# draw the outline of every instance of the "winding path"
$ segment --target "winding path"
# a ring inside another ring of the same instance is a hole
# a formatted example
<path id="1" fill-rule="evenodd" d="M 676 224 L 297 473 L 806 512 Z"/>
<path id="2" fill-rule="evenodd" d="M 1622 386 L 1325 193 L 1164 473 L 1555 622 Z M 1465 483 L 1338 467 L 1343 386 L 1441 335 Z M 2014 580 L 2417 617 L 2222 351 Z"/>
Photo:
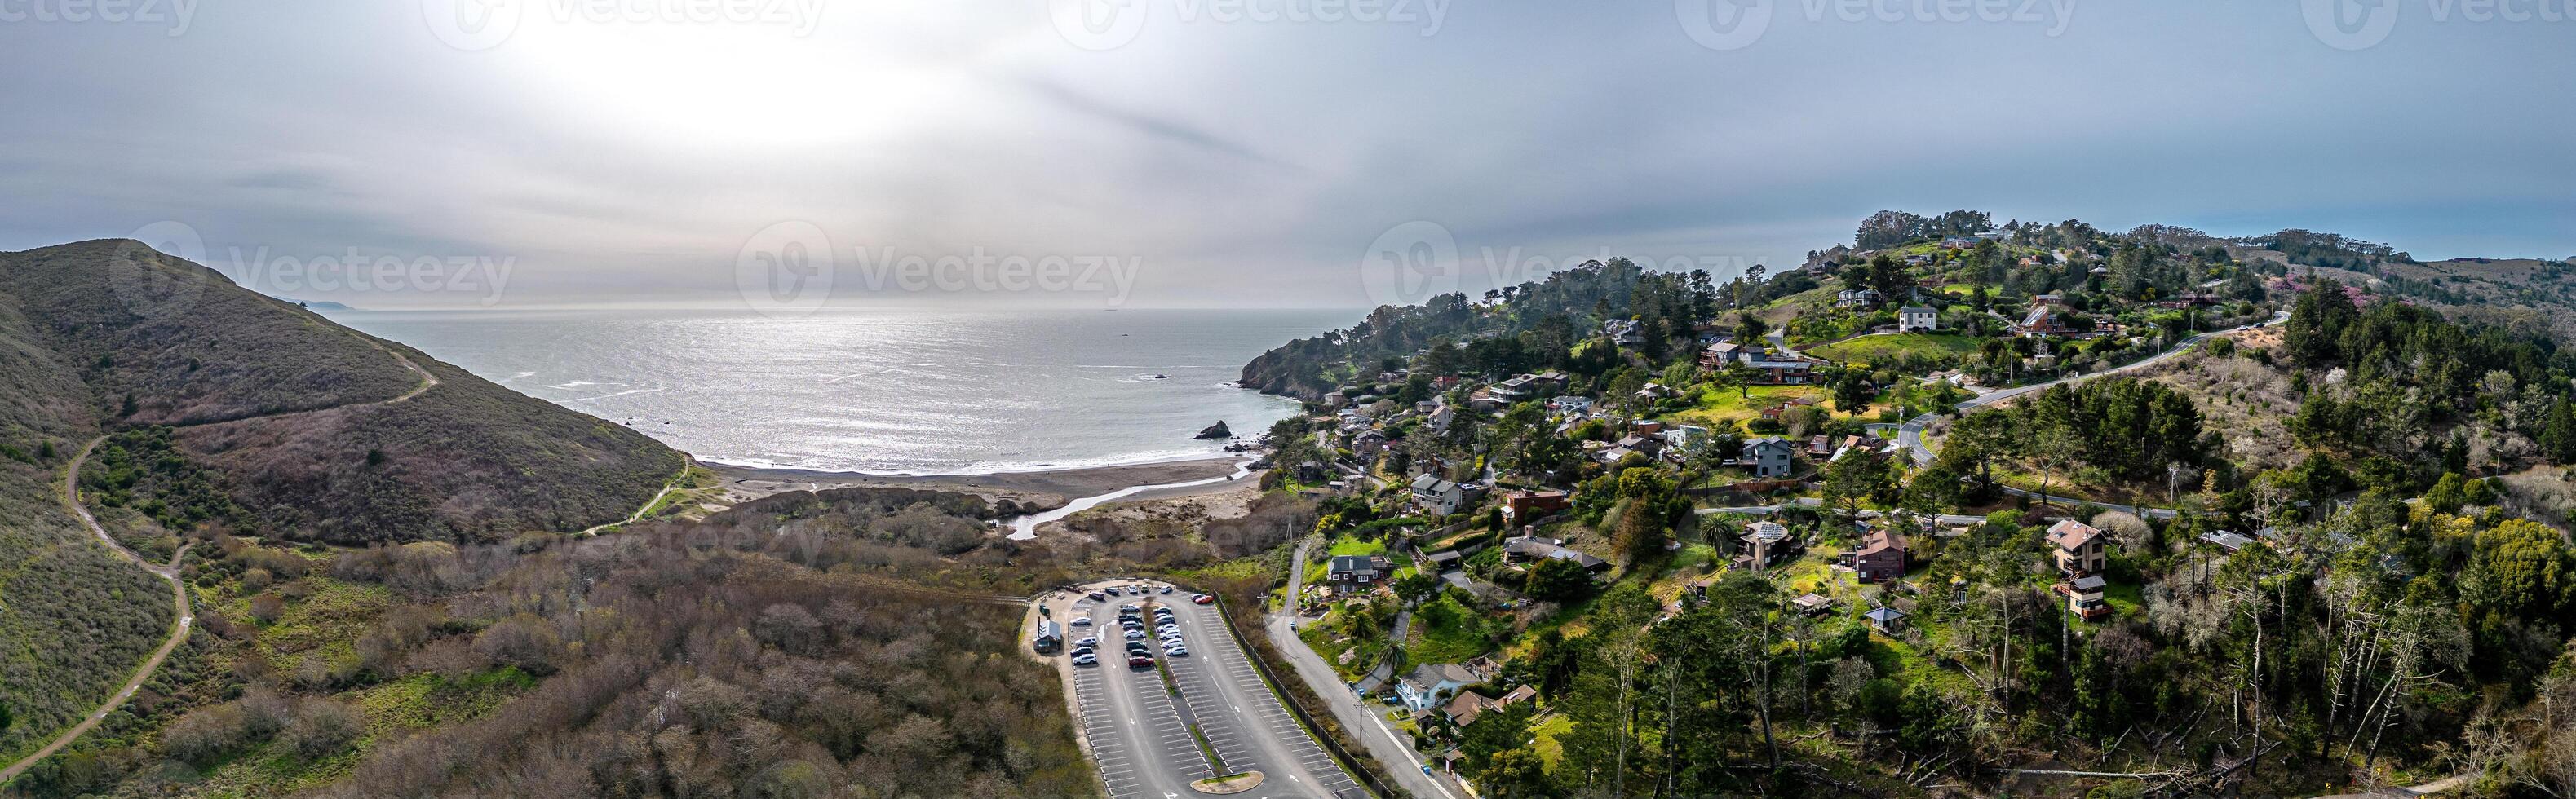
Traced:
<path id="1" fill-rule="evenodd" d="M 167 564 L 154 564 L 117 541 L 86 508 L 79 495 L 80 467 L 99 444 L 113 433 L 96 436 L 84 444 L 66 466 L 60 501 L 91 533 L 114 553 L 170 583 L 176 615 L 167 639 L 142 662 L 125 684 L 102 705 L 43 747 L 0 770 L 0 783 L 6 783 L 42 760 L 61 750 L 101 723 L 107 714 L 124 705 L 186 639 L 195 619 L 179 566 L 193 543 L 180 546 Z M 389 405 L 408 401 L 441 384 L 437 377 L 398 352 L 371 341 L 369 345 L 389 355 L 421 379 L 418 385 L 398 396 L 370 404 Z M 349 406 L 345 405 L 224 420 L 173 425 L 177 427 L 205 426 L 248 420 L 315 413 Z"/>
<path id="2" fill-rule="evenodd" d="M 2044 383 L 1999 390 L 1972 398 L 1957 405 L 1956 412 L 1962 414 L 1993 406 L 2012 399 L 2063 385 L 2069 385 L 2150 367 L 2184 354 L 2203 341 L 2253 329 L 2255 325 L 2245 325 L 2226 330 L 2201 333 L 2185 339 L 2165 351 L 2136 362 L 2088 374 L 2067 377 Z M 1923 441 L 1922 433 L 1939 412 L 1921 414 L 1899 426 L 1897 440 L 1911 455 L 1917 466 L 1930 466 L 1938 454 Z M 2172 509 L 2089 502 L 2073 497 L 2062 497 L 2109 510 L 2168 519 L 2178 517 L 2178 512 Z M 2007 494 L 2048 502 L 2052 498 L 2045 493 L 1998 485 Z M 2280 324 L 2288 318 L 2287 312 L 2278 312 L 2263 325 Z"/>

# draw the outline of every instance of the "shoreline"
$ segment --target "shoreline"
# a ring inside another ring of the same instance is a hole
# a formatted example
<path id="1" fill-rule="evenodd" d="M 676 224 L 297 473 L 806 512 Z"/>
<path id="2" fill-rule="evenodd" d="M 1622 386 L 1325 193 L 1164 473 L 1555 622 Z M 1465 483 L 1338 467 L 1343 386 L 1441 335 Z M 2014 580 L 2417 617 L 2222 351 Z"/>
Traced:
<path id="1" fill-rule="evenodd" d="M 878 474 L 791 468 L 756 468 L 704 461 L 705 466 L 720 476 L 730 505 L 790 491 L 862 487 L 896 487 L 958 491 L 983 496 L 989 501 L 1008 499 L 1030 507 L 1058 509 L 1076 501 L 1143 487 L 1195 482 L 1237 474 L 1239 465 L 1255 456 L 1249 453 L 1223 453 L 1202 457 L 1128 464 L 984 473 L 934 474 Z M 1161 498 L 1226 488 L 1230 481 L 1219 479 L 1207 485 L 1133 492 L 1115 500 Z"/>

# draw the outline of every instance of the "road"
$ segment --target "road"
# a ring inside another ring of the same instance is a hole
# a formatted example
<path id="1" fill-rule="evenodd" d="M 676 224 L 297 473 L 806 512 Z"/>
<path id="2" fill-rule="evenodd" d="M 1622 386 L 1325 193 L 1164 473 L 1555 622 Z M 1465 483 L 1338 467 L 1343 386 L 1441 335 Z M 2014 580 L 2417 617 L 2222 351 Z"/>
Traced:
<path id="1" fill-rule="evenodd" d="M 2165 351 L 2133 363 L 2089 374 L 2070 377 L 2044 383 L 2000 390 L 1972 398 L 1957 405 L 1956 413 L 1965 414 L 2022 396 L 2062 385 L 2068 385 L 2151 367 L 2183 354 L 2207 339 L 2227 336 L 2250 329 L 2250 324 L 2223 331 L 2211 331 L 2188 337 Z M 1937 454 L 1922 440 L 1922 433 L 1938 413 L 1926 413 L 1905 422 L 1898 429 L 1898 443 L 1909 452 L 1918 466 L 1927 466 L 1934 462 Z M 2107 509 L 2160 518 L 2173 518 L 2179 515 L 2172 509 L 2137 507 L 2092 501 L 2090 504 Z M 2011 495 L 2036 499 L 2044 503 L 2051 498 L 2043 494 L 2002 485 L 2002 490 Z M 2287 312 L 2278 312 L 2264 325 L 2279 324 L 2288 318 Z"/>
<path id="2" fill-rule="evenodd" d="M 1228 773 L 1259 771 L 1262 783 L 1241 797 L 1332 797 L 1364 799 L 1368 794 L 1337 765 L 1264 683 L 1214 607 L 1193 604 L 1177 593 L 1117 596 L 1098 603 L 1083 597 L 1065 604 L 1065 619 L 1091 617 L 1091 627 L 1068 627 L 1068 637 L 1101 636 L 1101 666 L 1071 667 L 1075 707 L 1109 793 L 1114 799 L 1168 799 L 1200 795 L 1190 783 L 1219 775 L 1187 728 L 1194 721 Z M 1156 669 L 1125 666 L 1116 610 L 1122 602 L 1171 607 L 1191 655 L 1159 658 L 1179 689 L 1176 697 Z M 1154 585 L 1160 583 L 1121 580 L 1100 585 Z"/>
<path id="3" fill-rule="evenodd" d="M 1301 589 L 1305 562 L 1314 541 L 1300 541 L 1290 573 L 1288 608 L 1271 616 L 1264 628 L 1275 648 L 1291 661 L 1291 670 L 1330 707 L 1332 713 L 1344 728 L 1359 738 L 1368 752 L 1380 762 L 1388 765 L 1395 784 L 1405 791 L 1424 798 L 1464 799 L 1464 791 L 1451 788 L 1446 776 L 1434 777 L 1424 772 L 1424 764 L 1408 737 L 1401 734 L 1377 714 L 1368 710 L 1333 668 L 1296 636 L 1293 626 L 1296 621 L 1293 599 Z"/>

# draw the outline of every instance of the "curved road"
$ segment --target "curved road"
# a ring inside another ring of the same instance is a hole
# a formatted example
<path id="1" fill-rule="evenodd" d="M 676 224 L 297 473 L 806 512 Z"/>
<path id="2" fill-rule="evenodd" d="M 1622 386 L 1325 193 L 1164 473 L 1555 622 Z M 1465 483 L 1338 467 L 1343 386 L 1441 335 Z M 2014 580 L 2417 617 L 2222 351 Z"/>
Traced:
<path id="1" fill-rule="evenodd" d="M 2253 324 L 2227 330 L 2206 332 L 2189 337 L 2165 351 L 2133 363 L 2089 374 L 2074 376 L 2044 383 L 2000 390 L 1972 398 L 1957 405 L 1956 413 L 1964 414 L 2022 396 L 2062 385 L 2068 385 L 2154 366 L 2181 355 L 2207 339 L 2228 336 L 2254 328 Z M 1899 425 L 1897 442 L 1910 452 L 1917 466 L 1927 466 L 1933 463 L 1937 454 L 1923 442 L 1922 433 L 1938 412 L 1920 415 Z M 2105 509 L 2161 518 L 2174 518 L 2179 514 L 2173 509 L 2140 507 L 2098 502 L 2086 502 Z M 2010 495 L 2037 499 L 2045 504 L 2050 498 L 2047 494 L 2006 486 L 1998 486 Z M 2277 311 L 2263 326 L 2286 322 L 2289 314 Z"/>
<path id="2" fill-rule="evenodd" d="M 1311 650 L 1293 631 L 1295 598 L 1302 587 L 1305 559 L 1313 544 L 1312 538 L 1300 541 L 1290 572 L 1287 607 L 1270 617 L 1265 631 L 1277 650 L 1290 660 L 1291 671 L 1323 700 L 1343 727 L 1359 737 L 1370 754 L 1382 763 L 1388 764 L 1391 778 L 1403 790 L 1423 799 L 1463 799 L 1463 792 L 1452 790 L 1443 777 L 1436 778 L 1424 771 L 1424 764 L 1408 739 L 1358 702 L 1349 685 L 1342 682 L 1335 670 Z"/>

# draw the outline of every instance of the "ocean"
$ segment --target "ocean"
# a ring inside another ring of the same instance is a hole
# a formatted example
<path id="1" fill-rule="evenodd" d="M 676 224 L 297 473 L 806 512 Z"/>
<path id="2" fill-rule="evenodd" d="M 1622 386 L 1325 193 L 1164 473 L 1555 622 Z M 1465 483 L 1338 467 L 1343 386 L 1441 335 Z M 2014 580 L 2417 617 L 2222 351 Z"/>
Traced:
<path id="1" fill-rule="evenodd" d="M 1273 346 L 1356 322 L 1362 311 L 1123 310 L 1115 311 L 828 311 L 804 318 L 774 318 L 750 312 L 636 310 L 329 311 L 325 316 L 355 329 L 406 344 L 520 392 L 631 427 L 705 461 L 738 465 L 884 474 L 970 474 L 1152 462 L 1217 454 L 1225 442 L 1193 440 L 1195 433 L 1220 420 L 1248 439 L 1296 411 L 1295 403 L 1233 386 L 1243 363 Z"/>

